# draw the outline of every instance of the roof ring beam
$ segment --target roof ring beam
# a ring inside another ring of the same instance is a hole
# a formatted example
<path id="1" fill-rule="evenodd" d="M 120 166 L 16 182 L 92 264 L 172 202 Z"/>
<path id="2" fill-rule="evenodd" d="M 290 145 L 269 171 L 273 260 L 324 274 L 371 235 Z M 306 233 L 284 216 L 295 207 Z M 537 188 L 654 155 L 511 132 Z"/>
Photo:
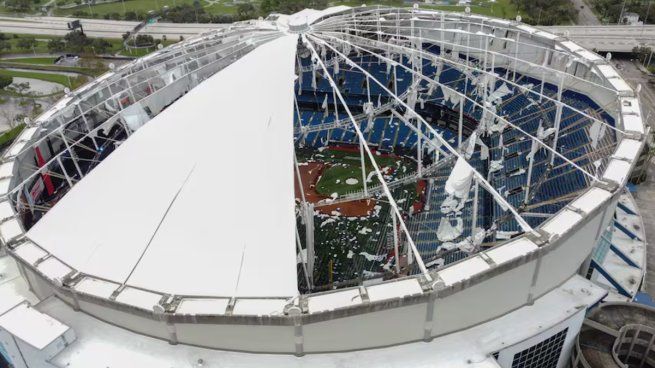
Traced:
<path id="1" fill-rule="evenodd" d="M 412 251 L 415 255 L 416 261 L 419 267 L 427 281 L 431 283 L 432 279 L 414 242 L 405 223 L 402 219 L 402 215 L 381 172 L 373 154 L 367 144 L 362 144 L 361 147 L 363 147 L 375 171 L 376 175 L 382 186 L 385 194 L 395 214 L 400 221 L 400 226 L 407 236 L 407 240 Z M 346 102 L 320 56 L 313 46 L 311 41 L 304 35 L 302 35 L 303 42 L 312 53 L 313 56 L 320 65 L 332 88 L 336 94 L 349 117 L 361 143 L 367 141 L 353 116 Z"/>
<path id="2" fill-rule="evenodd" d="M 395 99 L 396 101 L 420 120 L 440 142 L 444 146 L 454 155 L 459 158 L 463 158 L 458 151 L 454 148 L 415 111 L 390 90 L 381 82 L 346 56 L 337 50 L 327 42 L 311 35 L 307 35 L 314 40 L 326 46 L 349 63 L 349 65 L 353 66 L 359 70 L 370 79 L 380 86 L 383 90 Z M 534 232 L 534 229 L 525 221 L 514 207 L 502 197 L 486 179 L 483 175 L 482 175 L 464 159 L 463 159 L 472 171 L 476 179 L 501 205 L 512 213 L 522 230 L 526 232 Z M 425 78 L 422 74 L 418 74 L 420 77 Z"/>
<path id="3" fill-rule="evenodd" d="M 488 52 L 494 54 L 534 67 L 539 67 L 557 74 L 565 74 L 578 81 L 593 85 L 607 90 L 613 92 L 617 92 L 609 87 L 592 82 L 568 73 L 539 64 L 535 64 L 506 54 L 490 51 Z M 488 34 L 472 33 L 462 30 L 457 30 L 458 33 L 465 34 L 490 37 L 513 43 L 539 49 L 546 51 L 563 55 L 569 57 L 578 58 L 568 51 L 551 49 L 538 45 L 521 42 L 511 38 L 498 37 Z M 342 30 L 341 33 L 348 29 L 357 33 L 379 33 L 368 30 L 356 28 L 352 29 L 343 27 L 340 25 L 350 23 L 357 27 L 357 23 L 345 22 L 336 25 Z M 453 32 L 455 29 L 445 29 L 414 26 L 415 29 L 430 31 Z M 396 26 L 384 26 L 384 28 L 392 28 L 397 29 L 397 34 L 386 34 L 396 37 L 409 37 L 400 33 L 400 28 L 411 28 L 409 27 L 401 27 L 397 24 Z M 515 28 L 501 27 L 494 25 L 494 29 L 503 29 L 516 32 L 520 32 L 529 36 L 531 33 L 523 32 Z M 467 46 L 453 43 L 442 40 L 436 40 L 445 45 L 455 45 L 462 48 L 477 49 Z M 317 31 L 329 31 L 330 29 L 319 23 L 312 28 Z M 489 26 L 489 24 L 469 22 L 469 24 L 481 26 L 479 27 Z M 385 15 L 396 15 L 396 12 L 390 12 Z M 421 19 L 428 21 L 436 21 L 436 19 Z M 377 18 L 370 20 L 370 22 L 377 22 Z M 449 21 L 461 21 L 461 19 L 452 19 Z M 363 23 L 359 19 L 358 23 Z M 373 25 L 365 27 L 373 27 Z M 393 19 L 387 20 L 392 21 Z"/>

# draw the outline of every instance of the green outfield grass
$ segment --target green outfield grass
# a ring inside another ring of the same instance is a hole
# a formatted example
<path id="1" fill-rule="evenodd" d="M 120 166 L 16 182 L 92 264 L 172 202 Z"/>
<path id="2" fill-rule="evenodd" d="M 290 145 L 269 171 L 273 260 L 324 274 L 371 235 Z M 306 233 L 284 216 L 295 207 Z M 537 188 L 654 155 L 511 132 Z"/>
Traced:
<path id="1" fill-rule="evenodd" d="M 359 153 L 355 152 L 349 152 L 338 150 L 325 150 L 319 155 L 314 156 L 317 160 L 325 162 L 333 166 L 324 170 L 320 179 L 316 185 L 316 191 L 323 195 L 330 196 L 334 193 L 341 195 L 351 192 L 363 190 L 363 181 Z M 415 170 L 415 166 L 413 162 L 399 157 L 376 156 L 376 162 L 383 172 L 387 167 L 392 168 L 394 172 L 394 176 Z M 366 172 L 368 177 L 370 173 L 374 171 L 373 165 L 366 158 Z M 379 183 L 377 176 L 373 176 L 367 184 L 373 186 Z M 352 184 L 346 183 L 348 179 L 355 179 L 358 183 Z"/>
<path id="2" fill-rule="evenodd" d="M 316 191 L 321 194 L 328 196 L 336 192 L 340 196 L 349 192 L 358 191 L 363 190 L 363 181 L 361 169 L 361 165 L 357 164 L 358 165 L 333 166 L 325 170 L 322 175 L 316 186 Z M 356 184 L 351 185 L 346 182 L 348 179 L 357 180 Z M 373 178 L 369 185 L 374 185 L 378 183 L 377 178 Z"/>
<path id="3" fill-rule="evenodd" d="M 36 79 L 60 84 L 71 88 L 72 89 L 79 87 L 87 81 L 87 78 L 83 77 L 69 77 L 65 75 L 60 74 L 42 73 L 36 71 L 32 72 L 24 71 L 16 71 L 12 70 L 0 69 L 0 75 L 14 77 L 18 77 Z"/>

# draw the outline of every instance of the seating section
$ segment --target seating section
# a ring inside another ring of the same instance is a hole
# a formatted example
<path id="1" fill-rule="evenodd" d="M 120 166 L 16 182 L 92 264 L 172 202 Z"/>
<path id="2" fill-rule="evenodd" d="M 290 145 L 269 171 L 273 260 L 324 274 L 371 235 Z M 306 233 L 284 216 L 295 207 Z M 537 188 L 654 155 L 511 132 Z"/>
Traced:
<path id="1" fill-rule="evenodd" d="M 421 66 L 413 66 L 404 56 L 396 67 L 397 78 L 386 64 L 369 55 L 359 55 L 351 58 L 382 84 L 404 100 L 415 85 L 418 92 L 415 108 L 429 123 L 431 127 L 457 149 L 457 125 L 462 93 L 471 99 L 463 102 L 465 120 L 473 122 L 464 133 L 465 140 L 481 121 L 501 127 L 492 131 L 479 131 L 480 139 L 489 149 L 488 157 L 481 157 L 482 153 L 478 145 L 470 162 L 480 172 L 487 176 L 488 181 L 503 198 L 519 211 L 531 226 L 537 226 L 550 215 L 558 211 L 591 183 L 590 175 L 603 168 L 616 143 L 616 137 L 611 127 L 616 123 L 606 111 L 587 96 L 571 90 L 563 91 L 559 127 L 556 133 L 558 86 L 524 75 L 516 74 L 502 68 L 495 68 L 492 73 L 505 79 L 493 78 L 473 68 L 466 72 L 446 62 L 441 64 L 425 60 Z M 361 71 L 342 62 L 336 75 L 332 66 L 330 72 L 368 144 L 381 150 L 416 156 L 418 133 L 390 112 L 391 108 L 404 115 L 406 109 L 373 81 L 367 86 L 367 78 Z M 327 79 L 320 72 L 312 72 L 309 59 L 302 59 L 303 72 L 296 91 L 300 114 L 295 137 L 300 146 L 321 147 L 330 144 L 357 144 L 358 140 L 348 114 L 339 102 L 335 113 L 334 92 Z M 437 231 L 443 215 L 439 209 L 446 196 L 443 188 L 455 161 L 431 173 L 425 200 L 428 209 L 409 217 L 410 231 L 425 261 L 437 264 L 453 262 L 468 255 L 456 248 L 448 252 L 440 252 L 443 242 L 438 239 Z M 489 229 L 495 224 L 497 231 L 485 239 L 485 243 L 492 244 L 520 233 L 521 229 L 517 223 L 490 193 L 480 187 L 476 215 L 477 223 L 473 224 L 473 191 L 461 212 L 463 232 L 453 243 L 458 243 L 470 236 L 474 227 Z M 482 68 L 480 61 L 460 53 L 458 63 Z M 435 88 L 426 80 L 412 76 L 411 69 L 419 69 L 427 79 L 438 80 L 441 86 Z M 484 113 L 484 104 L 495 107 L 495 114 L 510 123 L 502 127 L 501 120 Z M 371 116 L 367 116 L 364 105 L 370 102 L 377 111 Z M 423 50 L 439 54 L 438 46 L 424 44 Z M 421 131 L 432 139 L 432 134 L 424 124 Z M 533 137 L 538 138 L 541 143 L 533 145 Z"/>

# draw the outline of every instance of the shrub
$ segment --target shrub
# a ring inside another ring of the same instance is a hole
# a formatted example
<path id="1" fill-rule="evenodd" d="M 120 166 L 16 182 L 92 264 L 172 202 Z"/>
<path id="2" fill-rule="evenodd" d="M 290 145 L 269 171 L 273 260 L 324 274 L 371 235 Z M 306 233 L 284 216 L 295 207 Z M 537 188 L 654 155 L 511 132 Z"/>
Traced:
<path id="1" fill-rule="evenodd" d="M 13 77 L 9 76 L 4 76 L 0 75 L 0 89 L 3 89 L 13 83 Z"/>

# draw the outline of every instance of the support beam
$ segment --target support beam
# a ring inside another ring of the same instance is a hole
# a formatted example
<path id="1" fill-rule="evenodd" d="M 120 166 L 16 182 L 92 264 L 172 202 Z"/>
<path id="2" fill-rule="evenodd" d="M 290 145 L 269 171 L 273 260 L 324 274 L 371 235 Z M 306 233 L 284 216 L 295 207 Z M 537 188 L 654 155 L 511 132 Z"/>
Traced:
<path id="1" fill-rule="evenodd" d="M 463 156 L 456 150 L 423 119 L 418 113 L 390 91 L 385 85 L 360 66 L 353 62 L 345 55 L 340 52 L 334 47 L 327 42 L 310 35 L 312 39 L 324 44 L 336 54 L 348 61 L 351 66 L 357 69 L 367 76 L 377 84 L 388 94 L 418 119 L 423 122 L 430 131 L 451 154 L 459 158 Z M 516 209 L 501 196 L 491 184 L 473 167 L 464 158 L 464 161 L 483 186 L 503 208 L 510 211 L 523 231 L 528 232 L 533 232 L 532 228 L 520 215 Z M 419 76 L 430 82 L 435 82 L 421 75 Z M 385 58 L 377 53 L 370 52 L 378 57 Z M 460 97 L 464 98 L 465 96 L 459 93 Z"/>
<path id="2" fill-rule="evenodd" d="M 425 278 L 428 282 L 432 282 L 432 278 L 417 250 L 415 245 L 404 222 L 396 202 L 391 193 L 377 163 L 367 144 L 362 144 L 375 171 L 376 175 L 382 186 L 386 196 L 393 211 L 400 220 L 400 225 L 407 238 L 409 245 L 417 255 L 417 263 Z M 350 119 L 355 130 L 361 142 L 365 142 L 364 136 L 358 124 L 355 120 L 345 100 L 338 89 L 337 85 L 329 74 L 327 68 L 306 35 L 302 35 L 303 42 L 312 53 L 321 67 L 324 71 L 332 88 L 336 91 L 337 95 Z M 348 57 L 339 53 L 345 60 L 349 61 Z"/>
<path id="3" fill-rule="evenodd" d="M 541 146 L 560 158 L 580 171 L 594 181 L 599 181 L 598 177 L 590 173 L 579 165 L 564 156 L 536 137 L 530 134 L 520 127 L 495 113 L 488 110 L 484 105 L 453 88 L 445 84 L 433 80 L 423 75 L 418 76 L 429 84 L 434 84 L 451 92 L 458 95 L 461 99 L 470 101 L 473 105 L 482 109 L 485 114 L 489 114 L 498 120 L 510 126 L 524 135 L 537 141 Z M 382 59 L 390 63 L 396 64 L 410 72 L 413 73 L 411 69 L 405 66 L 387 58 L 371 50 L 338 38 L 330 36 L 325 36 L 339 43 L 344 43 Z M 375 81 L 384 90 L 391 95 L 389 90 L 368 72 L 355 63 L 351 61 L 349 65 L 361 71 Z M 312 38 L 324 43 L 338 54 L 343 55 L 326 41 L 312 35 Z M 623 133 L 623 131 L 619 130 L 604 122 L 598 121 L 619 132 Z M 398 99 L 401 105 L 413 111 L 403 102 Z M 571 107 L 570 107 L 573 111 L 579 111 Z M 593 120 L 598 120 L 592 117 L 588 117 Z M 450 147 L 450 144 L 446 143 L 447 147 Z M 583 115 L 588 116 L 587 114 L 581 113 Z"/>

